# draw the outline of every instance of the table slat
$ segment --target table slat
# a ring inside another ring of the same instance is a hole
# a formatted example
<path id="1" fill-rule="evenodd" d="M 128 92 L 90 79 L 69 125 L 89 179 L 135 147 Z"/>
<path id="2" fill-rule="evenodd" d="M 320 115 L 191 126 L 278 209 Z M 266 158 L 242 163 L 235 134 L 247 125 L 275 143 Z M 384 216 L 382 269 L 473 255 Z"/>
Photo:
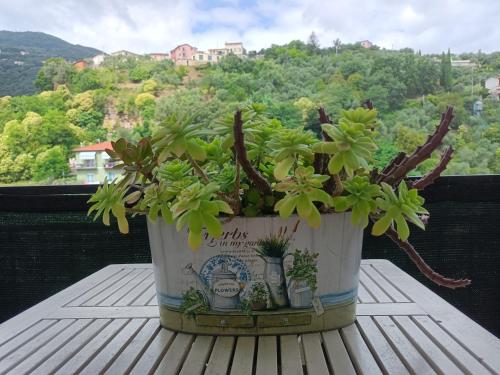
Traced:
<path id="1" fill-rule="evenodd" d="M 409 317 L 398 316 L 400 317 L 393 317 L 393 319 L 401 330 L 402 330 L 413 344 L 419 351 L 421 354 L 425 355 L 426 359 L 433 365 L 433 367 L 445 374 L 456 373 L 460 373 L 461 371 L 450 359 L 446 354 L 441 351 L 439 347 L 434 344 L 426 334 L 419 329 L 417 325 L 411 321 Z"/>
<path id="2" fill-rule="evenodd" d="M 69 301 L 65 306 L 79 306 L 91 298 L 105 290 L 126 276 L 133 271 L 133 267 L 128 269 L 121 269 L 113 274 L 109 277 L 100 283 L 86 290 L 77 297 Z"/>
<path id="3" fill-rule="evenodd" d="M 107 298 L 118 292 L 139 275 L 146 271 L 143 269 L 132 269 L 132 272 L 128 273 L 127 275 L 108 287 L 81 304 L 81 306 L 97 306 L 103 301 Z"/>
<path id="4" fill-rule="evenodd" d="M 351 375 L 355 375 L 356 373 L 348 353 L 338 330 L 328 331 L 322 332 L 322 336 L 325 348 L 326 355 L 333 370 L 334 374 Z"/>
<path id="5" fill-rule="evenodd" d="M 105 327 L 91 340 L 82 348 L 70 358 L 64 362 L 63 366 L 58 369 L 56 373 L 63 374 L 70 374 L 78 372 L 87 364 L 92 360 L 94 356 L 98 354 L 101 349 L 113 338 L 128 321 L 125 319 L 114 319 Z"/>
<path id="6" fill-rule="evenodd" d="M 417 316 L 412 318 L 416 323 L 440 348 L 444 352 L 451 358 L 453 358 L 455 362 L 465 373 L 476 375 L 491 374 L 469 351 L 459 344 L 430 318 L 427 316 Z"/>
<path id="7" fill-rule="evenodd" d="M 215 336 L 197 336 L 185 361 L 181 370 L 180 375 L 202 375 L 205 368 L 215 340 Z"/>
<path id="8" fill-rule="evenodd" d="M 162 375 L 173 375 L 178 374 L 194 340 L 194 336 L 190 334 L 178 333 L 166 353 L 163 357 L 159 365 L 155 371 L 155 374 Z"/>
<path id="9" fill-rule="evenodd" d="M 390 374 L 409 374 L 407 369 L 384 336 L 373 321 L 371 317 L 365 316 L 361 317 L 358 317 L 357 321 L 367 343 L 377 357 L 379 365 L 381 366 L 384 371 Z"/>
<path id="10" fill-rule="evenodd" d="M 341 334 L 346 347 L 357 371 L 362 374 L 370 374 L 368 375 L 382 374 L 377 363 L 359 331 L 356 325 L 353 324 L 341 329 Z"/>
<path id="11" fill-rule="evenodd" d="M 329 373 L 328 367 L 323 352 L 321 340 L 321 336 L 319 333 L 303 334 L 302 337 L 302 342 L 304 350 L 306 366 L 308 371 L 308 373 L 321 375 L 322 374 L 328 375 Z"/>
<path id="12" fill-rule="evenodd" d="M 42 347 L 25 359 L 10 371 L 11 374 L 24 374 L 31 371 L 45 361 L 79 333 L 92 323 L 92 319 L 80 319 L 77 320 L 67 328 L 48 342 Z"/>
<path id="13" fill-rule="evenodd" d="M 164 329 L 160 329 L 157 334 L 152 341 L 148 346 L 132 369 L 131 374 L 135 374 L 139 375 L 148 374 L 155 368 L 168 348 L 172 341 L 175 336 L 175 333 L 169 330 Z"/>
<path id="14" fill-rule="evenodd" d="M 218 375 L 227 374 L 230 365 L 230 361 L 233 348 L 235 341 L 235 337 L 229 336 L 218 336 L 216 340 L 211 354 L 206 368 L 205 375 Z"/>
<path id="15" fill-rule="evenodd" d="M 236 346 L 231 368 L 231 375 L 241 375 L 252 374 L 253 368 L 255 346 L 256 342 L 256 338 L 253 336 L 246 337 L 242 336 L 237 338 Z"/>
<path id="16" fill-rule="evenodd" d="M 57 320 L 40 320 L 32 326 L 23 331 L 19 334 L 11 339 L 0 346 L 0 360 L 20 347 L 30 340 L 38 335 L 42 332 L 47 329 L 51 326 L 57 323 Z"/>
<path id="17" fill-rule="evenodd" d="M 73 319 L 64 319 L 50 326 L 38 335 L 29 340 L 22 346 L 5 357 L 0 360 L 0 374 L 16 366 L 31 354 L 38 350 L 41 347 L 46 344 L 62 331 L 76 321 Z"/>
<path id="18" fill-rule="evenodd" d="M 256 375 L 277 375 L 278 371 L 277 362 L 277 336 L 258 336 L 258 348 L 256 368 Z"/>
<path id="19" fill-rule="evenodd" d="M 405 303 L 406 302 L 413 302 L 408 298 L 398 289 L 390 283 L 378 273 L 376 269 L 371 265 L 366 265 L 361 267 L 362 268 L 366 276 L 374 282 L 395 302 Z"/>
<path id="20" fill-rule="evenodd" d="M 281 362 L 282 374 L 299 375 L 303 375 L 303 369 L 302 365 L 300 348 L 298 339 L 298 335 L 285 335 L 280 337 L 280 350 Z"/>
<path id="21" fill-rule="evenodd" d="M 91 340 L 112 321 L 109 319 L 97 319 L 87 326 L 84 330 L 79 332 L 71 338 L 71 340 L 61 347 L 51 356 L 44 361 L 40 366 L 33 370 L 33 374 L 38 374 L 43 375 L 57 371 L 64 363 L 68 361 L 83 347 Z"/>
<path id="22" fill-rule="evenodd" d="M 112 363 L 105 372 L 107 374 L 121 374 L 125 373 L 133 367 L 140 356 L 161 329 L 159 325 L 159 319 L 149 319 L 144 325 Z"/>
<path id="23" fill-rule="evenodd" d="M 384 316 L 373 317 L 379 327 L 390 341 L 392 345 L 398 352 L 402 360 L 408 368 L 410 368 L 413 373 L 420 374 L 435 374 L 435 371 L 426 360 L 401 331 L 390 317 Z"/>
<path id="24" fill-rule="evenodd" d="M 144 325 L 147 319 L 133 319 L 125 325 L 121 330 L 92 360 L 82 371 L 81 374 L 85 374 L 92 375 L 104 372 L 109 365 L 124 349 L 130 341 Z"/>
<path id="25" fill-rule="evenodd" d="M 98 306 L 112 306 L 123 297 L 128 295 L 136 286 L 145 280 L 149 281 L 151 276 L 151 272 L 145 269 L 140 272 L 131 280 L 98 304 Z"/>

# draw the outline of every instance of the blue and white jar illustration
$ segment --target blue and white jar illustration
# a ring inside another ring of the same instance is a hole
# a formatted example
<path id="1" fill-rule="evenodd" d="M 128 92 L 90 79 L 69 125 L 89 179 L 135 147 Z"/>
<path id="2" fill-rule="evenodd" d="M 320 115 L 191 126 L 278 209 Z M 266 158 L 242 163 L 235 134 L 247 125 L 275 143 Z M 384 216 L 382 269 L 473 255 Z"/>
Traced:
<path id="1" fill-rule="evenodd" d="M 250 273 L 244 263 L 238 259 L 227 256 L 219 255 L 209 259 L 203 266 L 200 273 L 196 272 L 191 264 L 186 264 L 185 269 L 201 284 L 204 293 L 208 298 L 211 309 L 215 311 L 239 310 L 240 306 L 240 294 L 249 278 Z"/>

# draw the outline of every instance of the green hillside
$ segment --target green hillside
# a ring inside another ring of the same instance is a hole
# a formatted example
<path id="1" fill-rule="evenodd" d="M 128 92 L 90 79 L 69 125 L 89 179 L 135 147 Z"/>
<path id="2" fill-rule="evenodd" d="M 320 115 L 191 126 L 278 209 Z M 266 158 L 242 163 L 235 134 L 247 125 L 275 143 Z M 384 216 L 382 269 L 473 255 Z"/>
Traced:
<path id="1" fill-rule="evenodd" d="M 439 121 L 440 115 L 447 105 L 455 106 L 455 115 L 451 132 L 445 139 L 445 145 L 452 145 L 456 151 L 446 174 L 475 174 L 500 173 L 500 101 L 490 98 L 482 83 L 486 78 L 500 74 L 500 53 L 423 55 L 409 49 L 390 51 L 376 48 L 365 49 L 357 45 L 342 45 L 339 51 L 295 41 L 283 46 L 273 46 L 246 60 L 228 55 L 217 65 L 195 67 L 174 66 L 171 61 L 155 62 L 146 57 L 138 58 L 109 57 L 99 68 L 90 68 L 77 72 L 68 62 L 61 59 L 48 59 L 38 74 L 37 85 L 43 92 L 35 95 L 0 98 L 0 183 L 15 183 L 21 181 L 49 182 L 69 174 L 68 163 L 72 148 L 82 143 L 89 143 L 122 137 L 136 141 L 160 128 L 172 114 L 189 114 L 190 120 L 216 132 L 230 123 L 235 109 L 253 103 L 276 123 L 292 128 L 303 127 L 319 133 L 318 107 L 323 105 L 335 122 L 342 110 L 357 107 L 368 98 L 373 101 L 381 120 L 378 126 L 378 150 L 372 165 L 382 167 L 400 150 L 409 153 L 421 144 Z M 196 140 L 208 153 L 217 151 L 225 140 L 221 138 L 209 144 L 203 139 Z M 469 59 L 476 64 L 476 68 L 452 68 L 450 59 Z M 441 156 L 437 152 L 430 160 L 413 173 L 422 174 L 433 168 Z M 483 106 L 482 112 L 474 114 L 471 108 L 479 100 Z"/>
<path id="2" fill-rule="evenodd" d="M 40 68 L 45 60 L 52 57 L 61 57 L 68 60 L 76 60 L 82 58 L 91 57 L 101 52 L 96 49 L 78 45 L 74 45 L 56 37 L 40 32 L 22 32 L 0 31 L 0 96 L 33 94 L 37 91 L 34 85 L 37 72 Z"/>

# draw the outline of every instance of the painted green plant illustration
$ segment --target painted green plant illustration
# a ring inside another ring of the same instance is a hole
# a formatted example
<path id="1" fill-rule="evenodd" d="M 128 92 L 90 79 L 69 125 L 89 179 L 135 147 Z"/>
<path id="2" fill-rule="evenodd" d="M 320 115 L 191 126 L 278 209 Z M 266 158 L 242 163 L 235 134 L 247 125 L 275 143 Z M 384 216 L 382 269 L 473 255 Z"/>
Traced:
<path id="1" fill-rule="evenodd" d="M 305 280 L 307 284 L 310 289 L 314 292 L 317 288 L 317 274 L 318 270 L 316 264 L 318 255 L 320 254 L 316 253 L 310 252 L 306 250 L 303 251 L 296 249 L 293 254 L 293 264 L 291 268 L 286 272 L 286 276 L 287 276 L 297 281 Z"/>
<path id="2" fill-rule="evenodd" d="M 182 295 L 182 302 L 180 306 L 180 309 L 184 315 L 190 318 L 195 318 L 197 314 L 208 312 L 210 309 L 205 297 L 202 292 L 191 287 Z"/>

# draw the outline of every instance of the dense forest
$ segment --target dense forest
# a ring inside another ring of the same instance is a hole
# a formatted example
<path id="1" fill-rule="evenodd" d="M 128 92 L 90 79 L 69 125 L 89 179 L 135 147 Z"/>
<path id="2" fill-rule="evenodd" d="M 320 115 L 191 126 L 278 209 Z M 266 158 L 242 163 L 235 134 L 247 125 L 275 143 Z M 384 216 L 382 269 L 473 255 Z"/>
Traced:
<path id="1" fill-rule="evenodd" d="M 17 181 L 70 182 L 68 163 L 72 148 L 80 144 L 124 137 L 133 140 L 149 135 L 171 114 L 188 113 L 198 122 L 211 129 L 222 125 L 236 108 L 259 102 L 270 116 L 290 128 L 304 127 L 318 133 L 319 125 L 317 107 L 324 106 L 334 121 L 342 109 L 357 107 L 366 99 L 371 99 L 379 112 L 381 120 L 378 126 L 378 151 L 373 164 L 382 166 L 400 150 L 410 152 L 422 143 L 438 122 L 441 113 L 447 105 L 454 105 L 456 116 L 452 125 L 453 130 L 444 142 L 455 147 L 455 155 L 447 170 L 447 174 L 473 174 L 500 173 L 500 102 L 489 97 L 482 84 L 486 78 L 500 73 L 500 53 L 474 53 L 455 56 L 448 52 L 441 55 L 423 55 L 410 49 L 396 51 L 362 47 L 338 42 L 333 47 L 321 48 L 313 38 L 307 43 L 297 41 L 251 53 L 245 60 L 229 54 L 219 64 L 194 67 L 175 66 L 169 61 L 156 62 L 148 58 L 108 57 L 100 67 L 77 71 L 63 58 L 48 59 L 38 73 L 35 83 L 41 93 L 29 96 L 0 97 L 0 183 L 12 183 Z M 476 68 L 451 68 L 451 59 L 469 59 L 478 64 Z M 439 160 L 439 154 L 414 173 L 422 174 Z M 482 100 L 483 112 L 472 114 L 473 103 Z M 204 145 L 216 151 L 218 144 Z"/>
<path id="2" fill-rule="evenodd" d="M 24 95 L 37 93 L 37 89 L 34 84 L 38 71 L 46 59 L 53 57 L 60 57 L 70 60 L 74 60 L 91 57 L 101 52 L 97 49 L 71 44 L 59 38 L 40 32 L 22 32 L 0 31 L 0 96 L 11 95 Z"/>

